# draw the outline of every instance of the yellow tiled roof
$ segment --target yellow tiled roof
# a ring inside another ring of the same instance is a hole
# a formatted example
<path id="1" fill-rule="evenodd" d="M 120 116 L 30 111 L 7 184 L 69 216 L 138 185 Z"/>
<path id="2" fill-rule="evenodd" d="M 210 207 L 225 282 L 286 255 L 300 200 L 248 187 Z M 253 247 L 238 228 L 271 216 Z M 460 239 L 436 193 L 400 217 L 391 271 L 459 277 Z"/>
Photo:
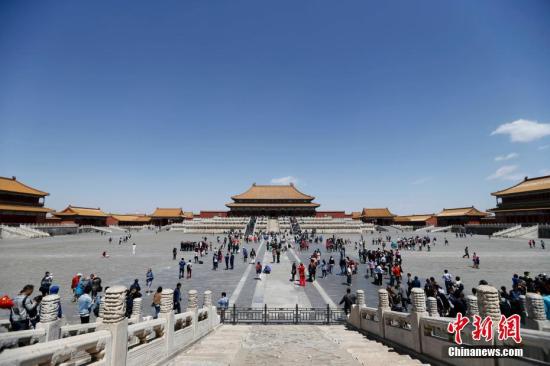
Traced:
<path id="1" fill-rule="evenodd" d="M 528 178 L 514 186 L 503 190 L 491 193 L 492 195 L 497 196 L 502 196 L 520 193 L 539 191 L 546 190 L 550 190 L 550 176 L 541 176 L 543 177 Z"/>
<path id="2" fill-rule="evenodd" d="M 49 195 L 49 193 L 38 190 L 34 188 L 28 186 L 18 181 L 17 181 L 15 177 L 9 178 L 4 177 L 0 177 L 0 191 L 10 192 L 36 196 L 45 196 Z"/>
<path id="3" fill-rule="evenodd" d="M 436 215 L 438 217 L 444 217 L 465 216 L 487 216 L 487 213 L 478 210 L 472 206 L 470 207 L 446 209 L 445 209 Z"/>
<path id="4" fill-rule="evenodd" d="M 247 191 L 241 194 L 230 197 L 233 199 L 278 199 L 276 200 L 284 199 L 313 200 L 315 197 L 307 195 L 297 190 L 293 184 L 285 185 L 259 185 L 253 184 Z"/>
<path id="5" fill-rule="evenodd" d="M 51 212 L 54 210 L 48 208 L 42 207 L 28 206 L 20 205 L 0 204 L 0 211 L 8 211 L 29 212 L 42 212 L 46 213 Z"/>
<path id="6" fill-rule="evenodd" d="M 156 209 L 150 216 L 154 218 L 168 218 L 177 217 L 181 217 L 185 214 L 181 208 L 156 208 Z"/>
<path id="7" fill-rule="evenodd" d="M 359 212 L 353 212 L 351 213 L 351 217 L 354 219 L 359 219 L 361 216 L 361 212 L 357 211 Z"/>
<path id="8" fill-rule="evenodd" d="M 411 222 L 426 221 L 435 215 L 431 214 L 426 214 L 424 215 L 415 215 L 401 216 L 397 216 L 393 219 L 397 222 Z"/>
<path id="9" fill-rule="evenodd" d="M 299 202 L 295 203 L 229 203 L 225 205 L 228 207 L 313 207 L 311 208 L 319 207 L 320 205 L 316 203 L 309 202 L 303 203 L 305 202 Z"/>
<path id="10" fill-rule="evenodd" d="M 111 214 L 111 218 L 112 217 L 119 221 L 128 222 L 148 222 L 152 219 L 151 218 L 145 215 L 137 215 L 125 214 L 123 215 Z"/>
<path id="11" fill-rule="evenodd" d="M 69 205 L 67 208 L 59 212 L 55 212 L 54 215 L 59 216 L 77 216 L 98 217 L 108 217 L 109 215 L 103 212 L 102 212 L 100 208 L 92 208 L 73 206 Z"/>
<path id="12" fill-rule="evenodd" d="M 395 215 L 390 212 L 388 208 L 364 208 L 362 212 L 361 217 L 370 218 L 391 218 L 395 216 Z"/>

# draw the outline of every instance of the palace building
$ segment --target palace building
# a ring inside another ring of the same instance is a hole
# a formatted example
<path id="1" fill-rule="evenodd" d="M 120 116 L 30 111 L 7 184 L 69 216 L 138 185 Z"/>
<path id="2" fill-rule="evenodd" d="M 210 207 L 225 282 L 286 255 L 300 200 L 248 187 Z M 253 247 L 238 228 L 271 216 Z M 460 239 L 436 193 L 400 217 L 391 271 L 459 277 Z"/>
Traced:
<path id="1" fill-rule="evenodd" d="M 156 210 L 150 215 L 151 219 L 151 224 L 158 226 L 162 226 L 174 223 L 182 223 L 185 217 L 184 211 L 180 208 L 156 208 Z"/>
<path id="2" fill-rule="evenodd" d="M 440 226 L 442 227 L 454 225 L 476 224 L 480 224 L 482 218 L 483 218 L 489 215 L 484 212 L 478 210 L 473 206 L 468 207 L 444 209 L 439 213 L 435 216 L 437 220 L 436 226 Z"/>
<path id="3" fill-rule="evenodd" d="M 0 223 L 5 224 L 23 223 L 27 224 L 44 222 L 46 218 L 46 214 L 54 210 L 44 207 L 45 197 L 50 194 L 31 187 L 20 182 L 14 177 L 10 178 L 0 177 Z"/>
<path id="4" fill-rule="evenodd" d="M 135 214 L 111 214 L 106 221 L 107 225 L 112 226 L 110 225 L 121 226 L 138 226 L 147 225 L 151 222 L 151 217 L 145 215 Z"/>
<path id="5" fill-rule="evenodd" d="M 394 219 L 395 215 L 390 212 L 388 208 L 363 208 L 361 215 L 361 219 L 363 222 L 370 223 L 378 225 L 391 225 L 394 223 Z"/>
<path id="6" fill-rule="evenodd" d="M 394 223 L 398 225 L 418 227 L 428 226 L 437 224 L 437 220 L 434 214 L 415 214 L 417 215 L 399 216 L 394 217 Z"/>
<path id="7" fill-rule="evenodd" d="M 495 214 L 495 221 L 503 223 L 550 223 L 550 176 L 543 176 L 541 177 L 529 178 L 525 177 L 523 181 L 509 188 L 499 191 L 490 193 L 497 198 L 496 208 L 489 210 Z"/>
<path id="8" fill-rule="evenodd" d="M 107 219 L 109 215 L 105 213 L 99 208 L 92 208 L 75 206 L 69 205 L 68 207 L 61 211 L 53 213 L 53 215 L 60 218 L 63 222 L 67 222 L 74 223 L 80 225 L 105 226 L 107 225 Z"/>
<path id="9" fill-rule="evenodd" d="M 300 192 L 291 182 L 289 185 L 257 185 L 254 183 L 246 192 L 231 197 L 234 202 L 225 205 L 230 209 L 228 216 L 271 216 L 275 217 L 282 216 L 316 216 L 316 210 L 320 205 L 311 201 L 316 198 Z"/>

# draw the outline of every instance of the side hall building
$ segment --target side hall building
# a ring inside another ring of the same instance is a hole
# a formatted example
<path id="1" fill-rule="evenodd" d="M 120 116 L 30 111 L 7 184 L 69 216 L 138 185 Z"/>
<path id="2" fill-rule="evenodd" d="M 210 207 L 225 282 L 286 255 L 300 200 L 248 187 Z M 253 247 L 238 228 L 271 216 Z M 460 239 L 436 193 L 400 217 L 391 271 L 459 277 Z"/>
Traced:
<path id="1" fill-rule="evenodd" d="M 69 222 L 81 225 L 103 226 L 107 226 L 107 219 L 109 215 L 103 212 L 100 208 L 96 208 L 82 207 L 69 205 L 68 207 L 61 211 L 53 213 L 53 215 L 60 218 L 64 222 Z"/>
<path id="2" fill-rule="evenodd" d="M 230 209 L 228 216 L 268 216 L 272 217 L 287 216 L 316 216 L 316 210 L 320 205 L 316 203 L 312 202 L 315 197 L 302 193 L 291 183 L 288 185 L 257 185 L 254 183 L 246 192 L 231 197 L 234 202 L 225 205 Z"/>
<path id="3" fill-rule="evenodd" d="M 361 220 L 366 223 L 370 223 L 383 226 L 392 225 L 394 222 L 395 215 L 387 208 L 363 208 L 361 215 Z"/>
<path id="4" fill-rule="evenodd" d="M 492 193 L 496 198 L 496 208 L 489 210 L 495 214 L 495 221 L 501 223 L 518 223 L 516 224 L 529 223 L 533 224 L 542 223 L 550 223 L 550 176 L 542 176 L 540 177 L 530 178 L 526 177 L 523 181 L 509 188 Z"/>
<path id="5" fill-rule="evenodd" d="M 481 224 L 481 219 L 489 215 L 484 212 L 478 210 L 473 206 L 468 207 L 444 209 L 439 213 L 435 216 L 437 220 L 436 226 L 444 227 L 454 225 L 477 224 Z"/>
<path id="6" fill-rule="evenodd" d="M 5 224 L 23 224 L 40 223 L 46 221 L 46 214 L 54 210 L 44 207 L 45 198 L 49 193 L 33 188 L 19 181 L 14 177 L 9 178 L 5 177 L 0 177 L 0 223 Z"/>
<path id="7" fill-rule="evenodd" d="M 174 223 L 182 223 L 185 217 L 184 212 L 181 208 L 156 208 L 156 210 L 150 215 L 151 219 L 150 223 L 156 226 L 161 226 L 168 225 Z"/>

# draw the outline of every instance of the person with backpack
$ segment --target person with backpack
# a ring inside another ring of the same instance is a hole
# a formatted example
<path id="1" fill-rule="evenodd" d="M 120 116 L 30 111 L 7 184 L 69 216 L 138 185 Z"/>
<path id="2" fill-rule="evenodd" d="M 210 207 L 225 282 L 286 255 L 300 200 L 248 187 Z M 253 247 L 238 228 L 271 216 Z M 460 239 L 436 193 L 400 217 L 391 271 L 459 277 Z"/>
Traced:
<path id="1" fill-rule="evenodd" d="M 34 286 L 30 284 L 25 285 L 18 295 L 13 299 L 14 304 L 10 311 L 10 320 L 12 331 L 29 330 L 31 325 L 30 319 L 33 314 L 33 312 L 37 312 L 37 307 L 39 304 L 34 302 L 30 297 L 34 290 Z"/>
<path id="2" fill-rule="evenodd" d="M 85 324 L 89 323 L 90 319 L 90 313 L 94 304 L 90 295 L 91 291 L 91 286 L 85 286 L 84 289 L 84 293 L 79 297 L 78 302 L 79 315 L 81 320 L 81 324 Z"/>

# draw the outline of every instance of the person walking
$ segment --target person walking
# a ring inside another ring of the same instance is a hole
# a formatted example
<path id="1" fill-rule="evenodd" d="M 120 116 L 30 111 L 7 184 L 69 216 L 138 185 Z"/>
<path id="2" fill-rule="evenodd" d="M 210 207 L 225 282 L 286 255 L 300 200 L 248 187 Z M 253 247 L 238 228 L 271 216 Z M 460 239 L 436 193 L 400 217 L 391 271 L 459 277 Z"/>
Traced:
<path id="1" fill-rule="evenodd" d="M 187 264 L 187 279 L 191 279 L 192 275 L 192 267 L 191 260 L 189 260 L 189 262 Z"/>
<path id="2" fill-rule="evenodd" d="M 162 291 L 162 287 L 158 286 L 157 290 L 153 296 L 152 305 L 154 308 L 155 313 L 154 318 L 155 319 L 157 319 L 160 312 L 161 296 Z"/>
<path id="3" fill-rule="evenodd" d="M 184 259 L 185 258 L 181 258 L 179 262 L 179 279 L 184 278 L 185 278 L 185 275 L 186 263 Z"/>
<path id="4" fill-rule="evenodd" d="M 290 281 L 294 282 L 295 280 L 296 273 L 297 271 L 296 262 L 293 262 L 291 269 L 291 277 Z"/>
<path id="5" fill-rule="evenodd" d="M 230 255 L 230 260 L 229 258 L 230 265 L 230 269 L 233 270 L 234 268 L 234 258 L 235 260 L 234 256 L 233 251 Z"/>
<path id="6" fill-rule="evenodd" d="M 222 292 L 221 297 L 217 303 L 219 311 L 220 309 L 220 314 L 221 322 L 223 323 L 225 320 L 225 313 L 226 311 L 229 307 L 229 300 L 227 296 L 226 292 Z"/>
<path id="7" fill-rule="evenodd" d="M 305 287 L 306 286 L 306 282 L 305 267 L 303 263 L 300 263 L 298 267 L 299 279 L 299 284 L 301 287 Z"/>
<path id="8" fill-rule="evenodd" d="M 50 287 L 53 281 L 53 275 L 48 271 L 46 271 L 44 276 L 41 280 L 41 282 L 39 290 L 42 294 L 42 296 L 46 296 L 49 292 Z"/>
<path id="9" fill-rule="evenodd" d="M 30 297 L 34 290 L 34 285 L 29 284 L 23 287 L 23 288 L 15 298 L 14 303 L 10 310 L 10 320 L 12 331 L 26 330 L 30 329 L 30 317 L 29 313 L 32 313 L 35 308 L 35 305 Z"/>
<path id="10" fill-rule="evenodd" d="M 351 308 L 354 302 L 354 300 L 351 293 L 351 289 L 349 287 L 347 290 L 346 288 L 346 293 L 343 297 L 339 303 L 341 305 L 343 304 L 344 306 L 344 310 L 347 317 L 350 314 Z"/>
<path id="11" fill-rule="evenodd" d="M 176 260 L 177 252 L 177 248 L 173 248 L 172 252 L 173 256 L 173 260 Z"/>
<path id="12" fill-rule="evenodd" d="M 260 279 L 261 281 L 262 266 L 260 261 L 258 261 L 255 267 L 256 271 L 256 279 Z"/>
<path id="13" fill-rule="evenodd" d="M 229 260 L 230 258 L 229 251 L 228 251 L 225 256 L 225 266 L 226 268 L 224 269 L 228 270 L 229 268 Z"/>
<path id="14" fill-rule="evenodd" d="M 136 253 L 136 245 L 135 241 L 132 245 L 132 255 L 135 255 Z"/>
<path id="15" fill-rule="evenodd" d="M 151 268 L 149 268 L 146 274 L 146 278 L 147 294 L 151 294 L 152 293 L 151 289 L 154 278 L 154 276 L 153 272 Z"/>
<path id="16" fill-rule="evenodd" d="M 470 258 L 468 246 L 466 246 L 464 250 L 464 254 L 462 258 Z"/>

